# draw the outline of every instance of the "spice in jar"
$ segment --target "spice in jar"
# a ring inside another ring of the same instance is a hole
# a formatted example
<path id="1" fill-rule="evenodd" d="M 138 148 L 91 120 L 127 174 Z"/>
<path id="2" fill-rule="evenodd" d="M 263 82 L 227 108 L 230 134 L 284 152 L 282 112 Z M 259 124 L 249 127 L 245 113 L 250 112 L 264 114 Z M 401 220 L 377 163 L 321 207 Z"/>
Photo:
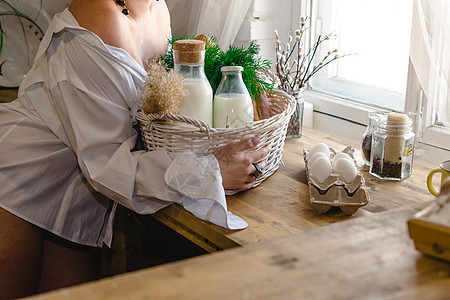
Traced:
<path id="1" fill-rule="evenodd" d="M 374 112 L 369 112 L 369 121 L 368 125 L 365 130 L 362 137 L 361 148 L 362 155 L 363 159 L 366 164 L 366 165 L 370 165 L 370 159 L 372 143 L 372 135 L 375 130 L 376 130 L 379 120 L 386 116 L 387 112 L 377 111 L 372 111 Z"/>
<path id="2" fill-rule="evenodd" d="M 372 142 L 369 173 L 381 179 L 392 180 L 402 180 L 410 176 L 412 171 L 412 166 L 414 146 L 414 139 L 415 135 L 412 131 L 412 120 L 405 114 L 393 113 L 389 113 L 386 118 L 381 119 L 378 124 L 377 128 L 372 137 Z"/>

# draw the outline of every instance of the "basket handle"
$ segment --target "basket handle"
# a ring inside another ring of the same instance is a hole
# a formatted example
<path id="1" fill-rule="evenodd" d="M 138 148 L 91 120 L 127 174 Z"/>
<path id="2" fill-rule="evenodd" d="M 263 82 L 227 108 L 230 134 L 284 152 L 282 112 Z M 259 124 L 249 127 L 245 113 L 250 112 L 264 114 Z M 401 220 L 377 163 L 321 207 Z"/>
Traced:
<path id="1" fill-rule="evenodd" d="M 168 113 L 160 114 L 148 114 L 147 116 L 149 121 L 152 122 L 156 120 L 170 120 L 188 124 L 192 125 L 196 127 L 201 131 L 206 132 L 206 133 L 209 139 L 210 137 L 210 132 L 216 132 L 217 130 L 213 128 L 207 123 L 201 120 L 169 112 Z"/>

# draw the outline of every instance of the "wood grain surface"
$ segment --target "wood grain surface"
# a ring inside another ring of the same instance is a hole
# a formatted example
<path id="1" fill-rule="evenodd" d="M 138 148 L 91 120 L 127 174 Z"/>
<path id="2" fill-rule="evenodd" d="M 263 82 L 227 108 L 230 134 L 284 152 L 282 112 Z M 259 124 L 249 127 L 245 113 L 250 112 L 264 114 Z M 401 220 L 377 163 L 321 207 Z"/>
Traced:
<path id="1" fill-rule="evenodd" d="M 152 216 L 196 243 L 207 251 L 212 252 L 236 246 L 243 246 L 290 235 L 314 228 L 350 219 L 403 207 L 415 203 L 423 203 L 433 199 L 426 186 L 426 177 L 432 167 L 414 163 L 411 177 L 401 181 L 386 181 L 375 178 L 368 173 L 368 167 L 364 165 L 359 168 L 364 177 L 369 190 L 370 200 L 368 204 L 360 209 L 352 216 L 345 215 L 337 208 L 332 210 L 325 214 L 319 214 L 314 210 L 309 201 L 309 193 L 303 157 L 303 151 L 305 147 L 309 148 L 320 142 L 324 142 L 337 151 L 341 151 L 347 146 L 352 146 L 355 150 L 355 156 L 361 160 L 359 144 L 352 143 L 320 132 L 309 128 L 304 128 L 303 135 L 300 139 L 286 139 L 283 154 L 283 165 L 270 177 L 259 186 L 251 190 L 227 197 L 228 209 L 248 222 L 248 228 L 238 231 L 230 230 L 199 220 L 178 206 L 174 205 L 160 211 Z"/>
<path id="2" fill-rule="evenodd" d="M 341 222 L 261 243 L 240 247 L 156 267 L 38 296 L 35 299 L 336 299 L 450 299 L 450 263 L 427 257 L 416 251 L 407 231 L 406 221 L 426 205 L 416 203 L 403 208 Z"/>
<path id="3" fill-rule="evenodd" d="M 277 172 L 255 189 L 227 197 L 228 209 L 246 220 L 249 224 L 248 228 L 236 231 L 228 230 L 196 218 L 177 205 L 170 206 L 151 216 L 212 253 L 207 255 L 121 275 L 75 287 L 37 296 L 36 299 L 450 299 L 450 263 L 425 256 L 414 249 L 414 245 L 408 234 L 406 221 L 435 198 L 429 194 L 426 185 L 427 174 L 433 167 L 414 164 L 412 177 L 399 182 L 385 181 L 369 176 L 367 166 L 360 166 L 370 193 L 369 204 L 361 208 L 352 216 L 345 215 L 338 209 L 333 209 L 325 214 L 318 214 L 309 203 L 309 195 L 302 153 L 304 148 L 323 141 L 339 152 L 349 145 L 354 147 L 358 157 L 359 145 L 306 128 L 301 139 L 286 139 L 283 155 L 283 164 Z"/>

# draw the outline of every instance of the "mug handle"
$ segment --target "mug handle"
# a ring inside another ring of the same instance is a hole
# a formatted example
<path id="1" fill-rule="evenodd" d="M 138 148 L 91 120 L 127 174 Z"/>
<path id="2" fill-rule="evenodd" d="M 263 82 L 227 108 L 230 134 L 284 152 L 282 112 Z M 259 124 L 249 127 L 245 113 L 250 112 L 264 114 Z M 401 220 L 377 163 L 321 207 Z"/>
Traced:
<path id="1" fill-rule="evenodd" d="M 441 172 L 441 169 L 439 168 L 435 168 L 437 169 L 434 169 L 428 174 L 427 179 L 427 186 L 430 193 L 435 196 L 439 196 L 439 192 L 435 189 L 432 183 L 432 178 L 435 173 L 440 172 Z"/>

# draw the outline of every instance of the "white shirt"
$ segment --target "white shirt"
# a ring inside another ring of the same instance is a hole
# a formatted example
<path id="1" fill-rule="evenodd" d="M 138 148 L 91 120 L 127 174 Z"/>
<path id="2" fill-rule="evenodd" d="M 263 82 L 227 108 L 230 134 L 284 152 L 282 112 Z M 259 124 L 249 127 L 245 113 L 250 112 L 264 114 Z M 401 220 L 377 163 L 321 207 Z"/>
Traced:
<path id="1" fill-rule="evenodd" d="M 110 244 L 112 235 L 112 222 L 115 208 L 106 197 L 141 214 L 150 214 L 174 202 L 182 205 L 198 217 L 228 228 L 243 228 L 248 225 L 241 219 L 227 212 L 225 194 L 221 184 L 220 170 L 217 160 L 211 155 L 198 157 L 191 153 L 175 155 L 161 150 L 148 152 L 142 151 L 131 151 L 135 146 L 137 134 L 133 129 L 137 109 L 136 98 L 146 76 L 145 70 L 122 49 L 106 45 L 93 33 L 79 26 L 72 14 L 68 9 L 55 16 L 40 46 L 34 66 L 20 86 L 18 99 L 12 103 L 0 106 L 0 169 L 0 185 L 9 187 L 0 191 L 0 206 L 41 227 L 74 242 L 89 245 Z M 25 151 L 25 155 L 19 156 L 20 151 Z"/>

